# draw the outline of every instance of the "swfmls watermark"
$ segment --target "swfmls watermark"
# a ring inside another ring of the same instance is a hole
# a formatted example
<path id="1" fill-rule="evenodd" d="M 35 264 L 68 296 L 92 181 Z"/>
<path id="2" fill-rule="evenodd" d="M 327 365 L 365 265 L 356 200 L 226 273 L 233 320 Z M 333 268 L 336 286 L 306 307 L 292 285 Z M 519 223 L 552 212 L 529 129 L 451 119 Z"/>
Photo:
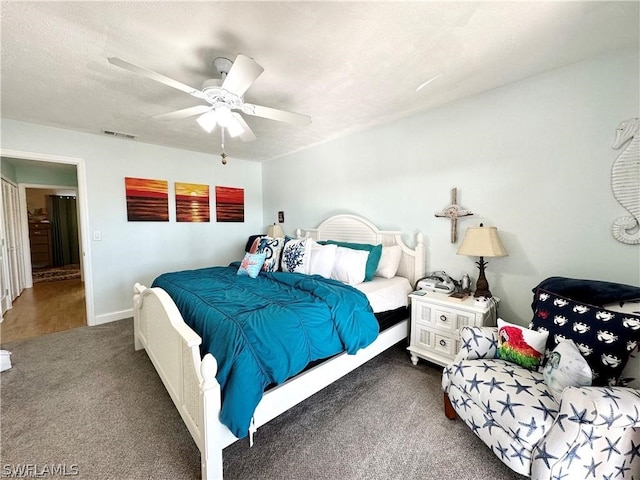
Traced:
<path id="1" fill-rule="evenodd" d="M 77 464 L 68 464 L 64 463 L 56 464 L 44 464 L 26 463 L 8 464 L 2 464 L 2 469 L 0 473 L 0 478 L 42 478 L 68 476 L 77 476 L 80 472 Z"/>

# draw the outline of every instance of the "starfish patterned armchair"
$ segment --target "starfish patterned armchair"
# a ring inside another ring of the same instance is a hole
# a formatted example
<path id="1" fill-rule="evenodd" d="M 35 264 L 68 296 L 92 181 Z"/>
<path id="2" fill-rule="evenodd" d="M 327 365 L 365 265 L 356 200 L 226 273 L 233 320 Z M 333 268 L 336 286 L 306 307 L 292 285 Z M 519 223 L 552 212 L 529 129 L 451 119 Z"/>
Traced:
<path id="1" fill-rule="evenodd" d="M 463 327 L 460 332 L 461 348 L 454 361 L 444 369 L 442 380 L 446 416 L 451 419 L 461 418 L 498 458 L 516 472 L 534 479 L 595 479 L 640 480 L 640 302 L 640 288 L 602 282 L 551 277 L 534 288 L 533 319 L 528 329 L 499 319 L 497 327 Z"/>

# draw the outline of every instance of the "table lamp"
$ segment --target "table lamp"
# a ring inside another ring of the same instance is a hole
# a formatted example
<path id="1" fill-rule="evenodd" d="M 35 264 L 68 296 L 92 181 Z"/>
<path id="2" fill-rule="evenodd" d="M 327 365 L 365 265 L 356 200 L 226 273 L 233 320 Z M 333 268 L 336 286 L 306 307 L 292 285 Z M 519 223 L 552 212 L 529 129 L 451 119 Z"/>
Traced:
<path id="1" fill-rule="evenodd" d="M 271 237 L 272 238 L 282 238 L 284 237 L 284 233 L 281 227 L 278 225 L 274 223 L 274 224 L 270 225 L 267 230 L 267 236 Z"/>
<path id="2" fill-rule="evenodd" d="M 481 257 L 477 263 L 479 270 L 479 276 L 476 285 L 474 297 L 483 297 L 490 298 L 492 297 L 487 280 L 485 276 L 485 267 L 488 263 L 484 261 L 484 257 L 496 257 L 507 256 L 507 253 L 502 244 L 496 227 L 484 227 L 481 223 L 479 227 L 470 227 L 466 230 L 465 235 L 459 248 L 456 254 Z"/>

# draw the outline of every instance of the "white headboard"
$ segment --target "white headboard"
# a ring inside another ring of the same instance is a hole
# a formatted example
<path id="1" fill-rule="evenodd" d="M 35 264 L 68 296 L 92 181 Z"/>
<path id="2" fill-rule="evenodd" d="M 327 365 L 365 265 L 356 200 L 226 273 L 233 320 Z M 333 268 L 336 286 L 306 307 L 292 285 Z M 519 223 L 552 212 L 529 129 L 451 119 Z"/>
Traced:
<path id="1" fill-rule="evenodd" d="M 418 232 L 416 236 L 416 245 L 414 249 L 409 248 L 402 240 L 400 231 L 382 231 L 366 219 L 355 215 L 347 214 L 341 214 L 327 218 L 315 229 L 297 229 L 297 237 L 308 237 L 317 240 L 332 240 L 357 243 L 381 244 L 385 246 L 399 245 L 402 249 L 402 256 L 397 275 L 407 278 L 412 286 L 425 275 L 425 249 L 423 235 Z"/>

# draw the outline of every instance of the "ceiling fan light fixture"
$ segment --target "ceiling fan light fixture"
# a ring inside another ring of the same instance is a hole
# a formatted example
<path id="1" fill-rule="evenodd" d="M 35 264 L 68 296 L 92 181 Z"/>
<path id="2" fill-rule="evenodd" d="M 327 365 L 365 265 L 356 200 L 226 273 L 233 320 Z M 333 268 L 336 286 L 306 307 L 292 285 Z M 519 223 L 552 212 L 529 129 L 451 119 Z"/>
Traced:
<path id="1" fill-rule="evenodd" d="M 231 113 L 231 109 L 227 106 L 223 104 L 224 105 L 218 105 L 214 106 L 215 117 L 218 124 L 222 127 L 228 128 L 230 124 L 233 120 Z"/>
<path id="2" fill-rule="evenodd" d="M 217 123 L 217 118 L 216 113 L 213 109 L 203 114 L 196 119 L 198 123 L 207 133 L 211 133 L 215 128 Z"/>
<path id="3" fill-rule="evenodd" d="M 231 117 L 226 127 L 230 137 L 234 138 L 237 137 L 243 133 L 244 133 L 244 129 L 243 127 L 235 118 Z"/>

